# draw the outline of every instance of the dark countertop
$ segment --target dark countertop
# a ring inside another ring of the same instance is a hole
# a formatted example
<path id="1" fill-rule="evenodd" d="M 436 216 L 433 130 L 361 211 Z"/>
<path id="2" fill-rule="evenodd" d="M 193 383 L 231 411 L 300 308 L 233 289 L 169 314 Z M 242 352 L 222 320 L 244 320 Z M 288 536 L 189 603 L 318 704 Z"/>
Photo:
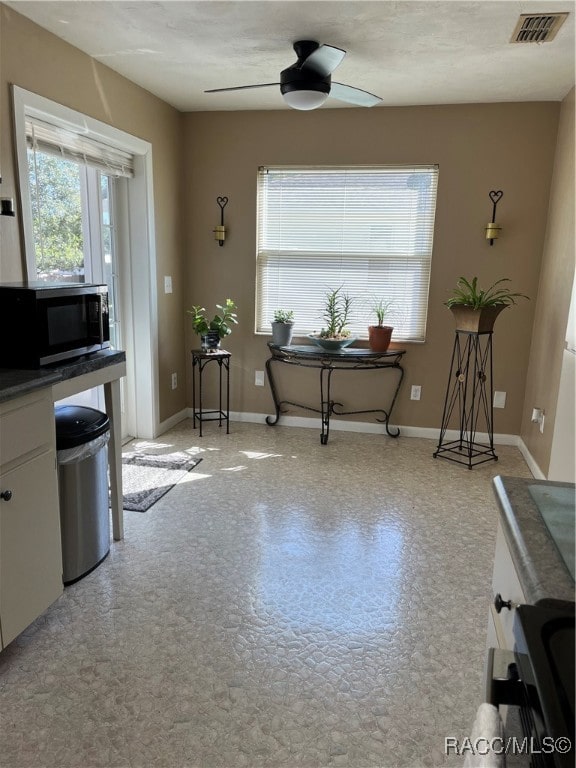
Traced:
<path id="1" fill-rule="evenodd" d="M 50 386 L 64 380 L 71 379 L 125 361 L 126 356 L 124 351 L 107 350 L 87 355 L 77 359 L 52 366 L 32 370 L 10 369 L 0 368 L 0 403 L 22 396 L 39 389 Z"/>
<path id="2" fill-rule="evenodd" d="M 554 541 L 530 490 L 531 486 L 575 489 L 574 484 L 539 480 L 526 478 L 496 476 L 493 481 L 495 493 L 500 509 L 503 529 L 527 602 L 534 605 L 539 604 L 544 605 L 551 600 L 558 600 L 573 603 L 575 599 L 575 582 Z"/>

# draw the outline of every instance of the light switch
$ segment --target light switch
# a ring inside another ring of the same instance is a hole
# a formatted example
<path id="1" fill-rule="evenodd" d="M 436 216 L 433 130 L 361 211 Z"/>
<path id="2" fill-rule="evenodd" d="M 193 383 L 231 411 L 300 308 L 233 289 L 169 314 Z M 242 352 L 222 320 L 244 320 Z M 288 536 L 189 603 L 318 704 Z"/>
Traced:
<path id="1" fill-rule="evenodd" d="M 164 290 L 166 294 L 172 293 L 172 280 L 171 276 L 165 276 L 164 279 Z"/>

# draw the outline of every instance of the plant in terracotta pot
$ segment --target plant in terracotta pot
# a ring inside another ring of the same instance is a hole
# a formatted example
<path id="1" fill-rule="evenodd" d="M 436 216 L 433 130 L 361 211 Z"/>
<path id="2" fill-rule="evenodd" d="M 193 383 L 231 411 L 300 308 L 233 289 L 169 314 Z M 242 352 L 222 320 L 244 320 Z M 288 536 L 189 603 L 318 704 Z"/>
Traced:
<path id="1" fill-rule="evenodd" d="M 326 324 L 318 334 L 309 334 L 309 338 L 313 340 L 317 345 L 328 350 L 337 350 L 352 344 L 355 340 L 347 326 L 353 301 L 352 297 L 342 292 L 343 285 L 336 289 L 326 292 L 324 310 L 322 317 Z"/>
<path id="2" fill-rule="evenodd" d="M 478 333 L 485 333 L 492 332 L 495 320 L 500 312 L 507 307 L 515 304 L 517 298 L 530 298 L 523 294 L 509 290 L 503 284 L 510 282 L 508 278 L 498 280 L 485 290 L 478 288 L 478 278 L 474 277 L 470 281 L 460 276 L 453 294 L 445 303 L 454 314 L 457 330 Z"/>
<path id="3" fill-rule="evenodd" d="M 372 351 L 377 352 L 384 352 L 388 349 L 393 331 L 393 327 L 389 325 L 385 325 L 385 319 L 390 313 L 393 302 L 392 300 L 378 299 L 372 307 L 372 311 L 375 315 L 377 319 L 377 325 L 368 325 L 369 341 L 369 345 Z"/>
<path id="4" fill-rule="evenodd" d="M 192 316 L 192 325 L 193 329 L 201 338 L 202 349 L 209 350 L 215 350 L 219 348 L 221 340 L 227 336 L 233 331 L 231 326 L 238 323 L 235 302 L 228 298 L 223 305 L 216 304 L 217 313 L 209 320 L 204 307 L 194 306 L 186 312 Z"/>
<path id="5" fill-rule="evenodd" d="M 274 318 L 272 322 L 272 343 L 281 346 L 287 346 L 291 344 L 294 321 L 294 312 L 291 310 L 277 309 L 274 313 Z"/>

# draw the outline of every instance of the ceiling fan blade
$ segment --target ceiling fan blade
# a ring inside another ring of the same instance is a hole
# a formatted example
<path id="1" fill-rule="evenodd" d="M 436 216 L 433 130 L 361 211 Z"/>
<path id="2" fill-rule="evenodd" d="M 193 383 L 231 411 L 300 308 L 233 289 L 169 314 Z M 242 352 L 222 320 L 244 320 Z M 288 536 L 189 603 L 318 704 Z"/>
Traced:
<path id="1" fill-rule="evenodd" d="M 305 59 L 300 68 L 302 69 L 309 70 L 322 77 L 327 77 L 335 70 L 345 57 L 347 51 L 325 44 L 320 46 L 315 50 Z"/>
<path id="2" fill-rule="evenodd" d="M 269 83 L 239 86 L 222 88 L 205 90 L 204 93 L 212 93 L 232 91 L 242 90 L 247 89 L 262 88 L 272 86 L 278 86 L 280 85 L 279 81 L 274 83 Z"/>
<path id="3" fill-rule="evenodd" d="M 330 96 L 338 100 L 358 105 L 359 106 L 371 107 L 383 101 L 380 97 L 363 90 L 336 82 L 332 82 L 330 92 Z"/>

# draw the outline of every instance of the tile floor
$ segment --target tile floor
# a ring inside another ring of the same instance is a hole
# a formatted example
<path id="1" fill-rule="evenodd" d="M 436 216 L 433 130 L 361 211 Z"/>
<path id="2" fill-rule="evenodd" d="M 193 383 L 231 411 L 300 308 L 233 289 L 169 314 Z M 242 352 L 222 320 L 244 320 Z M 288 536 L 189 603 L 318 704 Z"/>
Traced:
<path id="1" fill-rule="evenodd" d="M 155 452 L 202 452 L 203 462 L 146 513 L 126 512 L 126 540 L 113 544 L 110 556 L 96 571 L 74 586 L 0 656 L 0 768 L 210 768 L 214 767 L 379 768 L 460 765 L 462 760 L 444 756 L 444 736 L 466 736 L 482 694 L 484 646 L 497 513 L 490 482 L 495 473 L 530 476 L 518 449 L 499 446 L 500 461 L 469 469 L 432 457 L 433 441 L 332 431 L 328 446 L 320 446 L 318 430 L 233 423 L 230 436 L 211 423 L 200 440 L 187 420 L 148 447 Z"/>

